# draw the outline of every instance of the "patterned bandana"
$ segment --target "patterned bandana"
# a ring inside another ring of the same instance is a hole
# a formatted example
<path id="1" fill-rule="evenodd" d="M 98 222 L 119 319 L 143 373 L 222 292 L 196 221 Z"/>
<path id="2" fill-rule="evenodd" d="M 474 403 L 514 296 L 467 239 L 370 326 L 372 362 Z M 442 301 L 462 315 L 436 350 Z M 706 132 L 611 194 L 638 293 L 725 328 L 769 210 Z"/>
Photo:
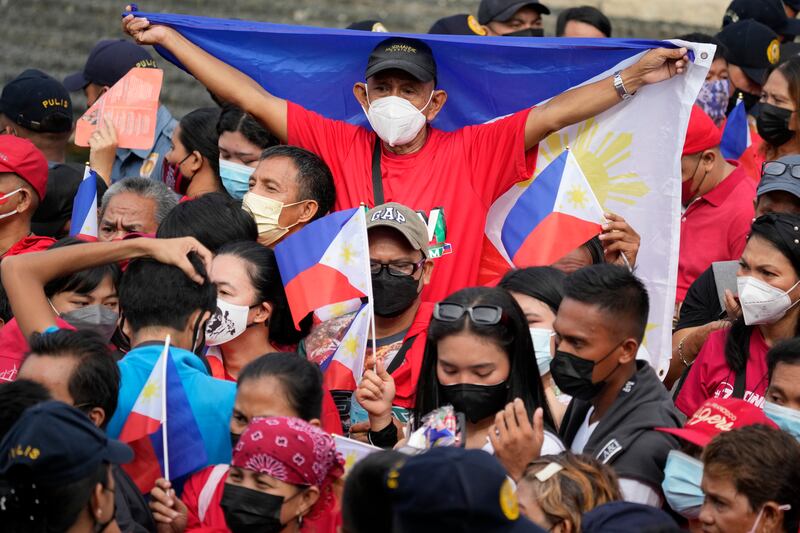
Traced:
<path id="1" fill-rule="evenodd" d="M 317 486 L 321 492 L 344 474 L 344 461 L 342 456 L 336 449 L 334 441 L 329 434 L 301 419 L 288 417 L 262 417 L 252 419 L 243 433 L 233 451 L 232 466 L 268 475 L 278 480 L 294 485 Z"/>

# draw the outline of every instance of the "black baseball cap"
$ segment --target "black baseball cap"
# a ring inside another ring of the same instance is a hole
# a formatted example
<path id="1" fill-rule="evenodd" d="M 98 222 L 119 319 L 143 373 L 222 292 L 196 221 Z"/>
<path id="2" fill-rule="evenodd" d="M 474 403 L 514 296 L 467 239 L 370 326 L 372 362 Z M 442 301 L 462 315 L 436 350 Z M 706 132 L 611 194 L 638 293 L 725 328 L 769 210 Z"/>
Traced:
<path id="1" fill-rule="evenodd" d="M 83 178 L 83 169 L 74 164 L 58 164 L 49 169 L 47 182 L 46 195 L 41 201 L 31 220 L 31 229 L 35 235 L 52 237 L 57 239 L 64 236 L 62 230 L 66 224 L 71 219 L 75 196 Z M 97 187 L 97 197 L 101 199 L 107 188 L 104 180 L 96 177 Z"/>
<path id="2" fill-rule="evenodd" d="M 481 450 L 469 450 L 458 447 L 439 447 L 408 458 L 403 465 L 388 472 L 386 483 L 392 498 L 395 521 L 403 531 L 413 531 L 419 533 L 439 531 L 482 532 L 526 532 L 539 533 L 545 531 L 520 515 L 517 497 L 506 472 L 495 457 Z"/>
<path id="3" fill-rule="evenodd" d="M 739 21 L 724 27 L 717 37 L 726 48 L 726 58 L 728 62 L 741 68 L 748 77 L 754 82 L 761 85 L 765 82 L 767 70 L 778 63 L 780 59 L 780 46 L 777 34 L 764 24 L 751 19 Z"/>
<path id="4" fill-rule="evenodd" d="M 537 1 L 501 0 L 481 0 L 478 11 L 478 21 L 482 24 L 487 24 L 493 21 L 503 22 L 508 20 L 520 9 L 528 6 L 533 8 L 541 14 L 550 14 L 551 12 L 549 8 Z"/>
<path id="5" fill-rule="evenodd" d="M 733 0 L 728 7 L 723 18 L 723 27 L 741 20 L 752 19 L 765 25 L 778 34 L 794 36 L 800 34 L 800 20 L 790 19 L 786 14 L 782 0 Z"/>
<path id="6" fill-rule="evenodd" d="M 104 432 L 95 426 L 83 412 L 62 402 L 47 401 L 27 409 L 9 431 L 0 444 L 0 477 L 12 479 L 16 477 L 30 482 L 51 486 L 73 482 L 87 477 L 102 463 L 123 464 L 133 460 L 133 452 L 130 447 L 116 440 L 109 439 Z"/>
<path id="7" fill-rule="evenodd" d="M 428 32 L 430 34 L 457 35 L 474 35 L 485 36 L 487 33 L 474 16 L 467 14 L 459 14 L 442 18 L 438 20 L 433 24 Z"/>
<path id="8" fill-rule="evenodd" d="M 64 86 L 70 91 L 80 91 L 90 83 L 94 83 L 101 86 L 112 86 L 128 73 L 130 69 L 135 67 L 146 68 L 157 68 L 156 62 L 145 49 L 129 41 L 120 39 L 116 40 L 100 40 L 91 51 L 82 71 L 72 74 L 64 79 Z"/>
<path id="9" fill-rule="evenodd" d="M 10 120 L 27 129 L 38 132 L 57 133 L 62 133 L 71 131 L 73 123 L 72 104 L 69 92 L 58 80 L 37 69 L 28 69 L 6 84 L 0 96 L 0 112 Z"/>
<path id="10" fill-rule="evenodd" d="M 398 69 L 406 72 L 423 82 L 435 80 L 437 75 L 436 64 L 430 47 L 420 40 L 407 38 L 393 37 L 383 41 L 375 47 L 369 57 L 365 77 L 368 78 L 382 71 L 390 69 Z"/>
<path id="11" fill-rule="evenodd" d="M 800 11 L 800 0 L 783 0 L 783 3 L 791 8 L 796 11 Z"/>

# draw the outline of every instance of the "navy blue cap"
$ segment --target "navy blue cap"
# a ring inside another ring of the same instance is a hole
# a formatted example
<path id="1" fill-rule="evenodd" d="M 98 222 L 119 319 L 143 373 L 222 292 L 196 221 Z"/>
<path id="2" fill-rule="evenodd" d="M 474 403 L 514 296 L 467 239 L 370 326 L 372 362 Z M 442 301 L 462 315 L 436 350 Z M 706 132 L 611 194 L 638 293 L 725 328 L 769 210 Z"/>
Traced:
<path id="1" fill-rule="evenodd" d="M 790 19 L 786 14 L 782 0 L 733 0 L 728 7 L 723 18 L 723 27 L 741 20 L 753 19 L 767 26 L 775 32 L 784 35 L 800 35 L 800 20 Z"/>
<path id="2" fill-rule="evenodd" d="M 792 9 L 796 11 L 800 11 L 800 0 L 783 0 L 783 3 L 788 6 Z"/>
<path id="3" fill-rule="evenodd" d="M 678 533 L 682 531 L 673 518 L 663 510 L 647 505 L 621 501 L 607 503 L 599 506 L 584 514 L 582 520 L 581 532 L 586 533 L 624 533 L 648 531 L 657 531 L 661 533 L 673 532 Z"/>
<path id="4" fill-rule="evenodd" d="M 346 29 L 353 30 L 365 31 L 369 32 L 388 33 L 388 30 L 385 26 L 382 21 L 378 20 L 370 19 L 372 20 L 364 20 L 352 23 L 348 25 Z"/>
<path id="5" fill-rule="evenodd" d="M 135 67 L 144 68 L 157 68 L 156 62 L 144 48 L 129 41 L 121 40 L 101 40 L 93 48 L 82 71 L 72 74 L 64 79 L 64 85 L 70 91 L 80 91 L 90 83 L 94 83 L 101 86 L 112 86 L 128 73 L 130 69 Z"/>
<path id="6" fill-rule="evenodd" d="M 438 20 L 433 24 L 428 32 L 430 34 L 457 35 L 475 35 L 484 36 L 488 33 L 478 22 L 474 16 L 466 14 L 459 14 L 442 18 Z"/>
<path id="7" fill-rule="evenodd" d="M 741 68 L 748 77 L 760 86 L 765 82 L 767 70 L 778 63 L 780 58 L 780 46 L 777 34 L 765 25 L 752 19 L 746 19 L 725 26 L 720 33 L 716 36 L 726 48 L 726 60 L 730 63 Z"/>
<path id="8" fill-rule="evenodd" d="M 386 482 L 392 499 L 395 522 L 402 531 L 413 531 L 417 533 L 446 531 L 473 532 L 530 532 L 537 533 L 545 531 L 521 516 L 515 492 L 506 472 L 495 457 L 481 450 L 470 450 L 454 447 L 440 447 L 411 457 L 398 469 L 388 471 Z"/>
<path id="9" fill-rule="evenodd" d="M 27 129 L 38 132 L 62 133 L 71 131 L 73 123 L 72 108 L 72 102 L 68 91 L 58 80 L 37 69 L 28 69 L 6 84 L 0 96 L 0 112 L 13 122 Z"/>
<path id="10" fill-rule="evenodd" d="M 503 0 L 481 0 L 478 11 L 478 19 L 481 24 L 488 24 L 489 22 L 496 21 L 504 22 L 508 20 L 518 11 L 522 8 L 529 6 L 541 14 L 549 14 L 551 13 L 549 8 L 537 1 Z"/>
<path id="11" fill-rule="evenodd" d="M 62 402 L 48 401 L 36 405 L 26 410 L 0 443 L 0 476 L 13 479 L 18 476 L 23 480 L 50 486 L 77 481 L 88 476 L 102 463 L 122 464 L 133 460 L 133 452 L 130 447 L 116 440 L 109 439 L 104 432 L 96 427 L 83 412 Z"/>
<path id="12" fill-rule="evenodd" d="M 791 173 L 792 172 L 791 165 L 795 165 L 800 166 L 800 155 L 787 155 L 776 160 L 787 165 L 788 165 L 781 175 L 763 174 L 757 188 L 757 197 L 769 192 L 778 191 L 783 191 L 792 194 L 800 199 L 800 179 L 793 177 Z M 765 162 L 765 167 L 769 167 L 769 162 Z"/>

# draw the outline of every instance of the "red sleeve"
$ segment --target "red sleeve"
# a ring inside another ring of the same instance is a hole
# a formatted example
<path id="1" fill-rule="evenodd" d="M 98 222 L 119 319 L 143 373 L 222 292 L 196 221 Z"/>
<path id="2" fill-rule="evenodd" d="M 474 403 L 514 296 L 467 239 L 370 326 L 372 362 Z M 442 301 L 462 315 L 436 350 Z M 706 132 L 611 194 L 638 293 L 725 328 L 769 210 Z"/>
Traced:
<path id="1" fill-rule="evenodd" d="M 199 496 L 211 473 L 213 466 L 209 466 L 191 475 L 184 485 L 183 492 L 181 496 L 181 500 L 188 508 L 187 530 L 195 529 L 201 526 L 198 513 L 198 506 Z"/>
<path id="2" fill-rule="evenodd" d="M 491 123 L 465 127 L 462 131 L 465 137 L 467 154 L 474 178 L 473 188 L 488 206 L 504 193 L 514 184 L 532 177 L 535 167 L 538 151 L 538 147 L 525 151 L 525 126 L 530 109 L 525 109 Z"/>
<path id="3" fill-rule="evenodd" d="M 724 347 L 727 331 L 714 331 L 707 339 L 694 362 L 675 402 L 676 407 L 688 417 L 692 416 L 700 406 L 709 396 L 708 392 L 710 368 L 714 361 L 720 357 L 724 358 Z"/>

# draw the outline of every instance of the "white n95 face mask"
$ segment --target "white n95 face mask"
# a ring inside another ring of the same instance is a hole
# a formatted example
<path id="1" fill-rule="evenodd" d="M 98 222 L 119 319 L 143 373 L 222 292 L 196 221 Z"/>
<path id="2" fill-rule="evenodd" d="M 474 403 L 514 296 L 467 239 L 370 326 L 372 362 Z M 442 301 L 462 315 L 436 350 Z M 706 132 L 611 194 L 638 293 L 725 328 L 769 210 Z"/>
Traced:
<path id="1" fill-rule="evenodd" d="M 782 318 L 799 300 L 792 303 L 789 294 L 800 282 L 796 283 L 787 291 L 783 291 L 755 278 L 748 276 L 739 276 L 737 280 L 738 294 L 744 320 L 746 325 L 772 324 Z"/>
<path id="2" fill-rule="evenodd" d="M 427 120 L 424 114 L 406 99 L 395 96 L 387 96 L 370 103 L 369 108 L 365 113 L 371 126 L 380 139 L 392 146 L 403 145 L 413 140 L 425 125 Z M 422 109 L 424 110 L 430 104 L 433 94 L 433 90 L 428 101 Z M 368 102 L 369 97 L 367 92 Z"/>
<path id="3" fill-rule="evenodd" d="M 209 346 L 215 346 L 223 344 L 234 339 L 243 333 L 247 328 L 247 319 L 249 307 L 230 303 L 220 298 L 217 298 L 217 308 L 215 312 L 208 321 L 206 325 L 206 344 Z"/>
<path id="4" fill-rule="evenodd" d="M 533 343 L 537 364 L 540 376 L 550 373 L 550 364 L 552 360 L 551 345 L 551 339 L 554 335 L 553 331 L 549 329 L 539 328 L 530 328 L 530 332 Z"/>

